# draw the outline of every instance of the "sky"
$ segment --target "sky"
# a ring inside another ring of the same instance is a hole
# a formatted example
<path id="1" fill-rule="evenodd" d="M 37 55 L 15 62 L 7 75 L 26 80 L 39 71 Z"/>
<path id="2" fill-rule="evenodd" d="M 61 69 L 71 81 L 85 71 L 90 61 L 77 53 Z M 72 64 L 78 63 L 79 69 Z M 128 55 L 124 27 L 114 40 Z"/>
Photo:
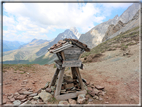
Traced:
<path id="1" fill-rule="evenodd" d="M 97 25 L 103 22 L 113 18 L 117 15 L 119 16 L 133 3 L 3 3 L 3 40 L 14 41 L 25 42 L 25 43 L 29 42 L 35 38 L 38 39 L 51 40 L 55 38 L 58 34 L 63 32 L 67 29 L 69 29 L 72 27 L 76 27 L 79 33 L 83 34 L 85 33 Z"/>

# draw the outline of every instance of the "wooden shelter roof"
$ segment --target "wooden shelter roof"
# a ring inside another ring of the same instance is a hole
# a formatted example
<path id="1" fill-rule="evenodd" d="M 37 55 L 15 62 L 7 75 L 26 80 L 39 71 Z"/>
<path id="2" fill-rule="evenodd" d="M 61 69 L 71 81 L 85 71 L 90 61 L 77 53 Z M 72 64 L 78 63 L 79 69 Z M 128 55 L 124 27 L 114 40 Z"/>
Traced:
<path id="1" fill-rule="evenodd" d="M 58 41 L 58 43 L 53 45 L 54 46 L 52 46 L 47 50 L 51 53 L 56 53 L 61 51 L 74 45 L 78 46 L 78 47 L 83 49 L 88 52 L 91 50 L 87 47 L 87 45 L 83 43 L 78 40 L 74 39 L 67 39 L 66 37 L 66 39 Z"/>

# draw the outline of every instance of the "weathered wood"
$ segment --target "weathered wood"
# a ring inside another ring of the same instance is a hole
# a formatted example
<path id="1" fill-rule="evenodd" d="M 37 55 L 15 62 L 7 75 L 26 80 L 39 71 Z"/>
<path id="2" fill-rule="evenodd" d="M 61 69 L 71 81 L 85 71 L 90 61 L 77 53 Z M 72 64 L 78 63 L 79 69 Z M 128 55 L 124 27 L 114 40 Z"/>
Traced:
<path id="1" fill-rule="evenodd" d="M 62 62 L 59 60 L 55 60 L 53 61 L 59 65 L 62 65 Z"/>
<path id="2" fill-rule="evenodd" d="M 77 61 L 63 61 L 62 67 L 80 67 L 81 65 L 81 61 L 79 60 L 75 60 Z"/>
<path id="3" fill-rule="evenodd" d="M 76 91 L 75 93 L 71 93 L 60 95 L 55 96 L 56 99 L 59 100 L 64 101 L 62 100 L 67 100 L 68 99 L 77 97 L 79 94 L 86 94 L 88 92 L 85 90 L 81 90 L 83 91 Z"/>
<path id="4" fill-rule="evenodd" d="M 65 56 L 63 51 L 61 51 L 61 55 L 63 59 L 64 60 L 65 60 Z"/>
<path id="5" fill-rule="evenodd" d="M 55 94 L 55 96 L 60 95 L 61 87 L 63 81 L 63 77 L 65 68 L 63 67 L 64 68 L 60 70 L 57 83 Z"/>
<path id="6" fill-rule="evenodd" d="M 71 70 L 73 79 L 77 79 L 77 77 L 75 67 L 71 67 Z"/>
<path id="7" fill-rule="evenodd" d="M 71 44 L 65 44 L 67 45 L 63 45 L 63 46 L 53 50 L 50 50 L 54 53 L 57 53 L 70 47 L 74 45 Z"/>
<path id="8" fill-rule="evenodd" d="M 56 69 L 56 71 L 54 75 L 50 84 L 49 87 L 54 86 L 58 75 L 60 70 L 58 69 Z"/>
<path id="9" fill-rule="evenodd" d="M 68 50 L 64 50 L 64 54 L 80 54 L 81 52 L 81 50 L 74 50 L 76 49 L 72 50 L 66 49 Z"/>
<path id="10" fill-rule="evenodd" d="M 59 60 L 62 60 L 62 58 L 60 54 L 61 53 L 56 53 L 57 56 Z"/>
<path id="11" fill-rule="evenodd" d="M 75 67 L 78 79 L 81 86 L 81 89 L 85 90 L 84 89 L 83 82 L 81 76 L 80 71 L 79 73 L 79 68 L 77 67 Z"/>

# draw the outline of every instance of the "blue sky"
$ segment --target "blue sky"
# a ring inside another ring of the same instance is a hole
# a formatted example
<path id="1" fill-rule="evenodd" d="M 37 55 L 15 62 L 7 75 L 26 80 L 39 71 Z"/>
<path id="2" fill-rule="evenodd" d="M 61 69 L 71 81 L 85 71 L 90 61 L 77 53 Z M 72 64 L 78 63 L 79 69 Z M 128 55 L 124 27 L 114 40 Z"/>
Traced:
<path id="1" fill-rule="evenodd" d="M 72 27 L 76 27 L 78 31 L 82 34 L 85 33 L 91 29 L 95 26 L 116 16 L 116 15 L 120 16 L 132 3 L 4 3 L 3 8 L 3 39 L 5 40 L 14 41 L 29 42 L 33 39 L 35 38 L 40 39 L 44 39 L 51 40 L 55 38 L 58 34 Z"/>

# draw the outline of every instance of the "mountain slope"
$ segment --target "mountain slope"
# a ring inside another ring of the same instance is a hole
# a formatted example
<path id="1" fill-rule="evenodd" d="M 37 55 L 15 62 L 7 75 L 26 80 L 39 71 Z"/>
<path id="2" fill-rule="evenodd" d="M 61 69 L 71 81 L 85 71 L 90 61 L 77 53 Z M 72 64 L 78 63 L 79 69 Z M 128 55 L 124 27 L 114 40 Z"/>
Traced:
<path id="1" fill-rule="evenodd" d="M 124 23 L 125 23 L 131 20 L 139 9 L 139 4 L 137 3 L 135 3 L 131 5 L 120 17 L 116 16 L 114 18 L 100 24 L 96 26 L 86 33 L 81 35 L 79 39 L 80 41 L 86 44 L 91 48 L 94 48 L 92 47 L 96 46 L 102 42 L 103 37 L 104 37 L 107 30 L 109 26 L 109 25 L 113 24 L 114 25 L 120 20 Z"/>

